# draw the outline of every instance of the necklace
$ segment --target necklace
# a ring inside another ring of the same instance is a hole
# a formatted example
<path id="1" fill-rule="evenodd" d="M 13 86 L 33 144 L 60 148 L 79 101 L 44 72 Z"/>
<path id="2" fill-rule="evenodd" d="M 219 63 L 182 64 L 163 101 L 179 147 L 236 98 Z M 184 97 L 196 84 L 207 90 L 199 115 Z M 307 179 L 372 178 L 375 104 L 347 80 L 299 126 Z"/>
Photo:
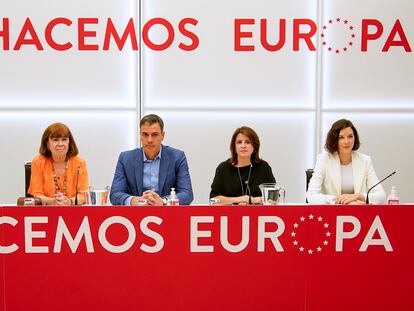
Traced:
<path id="1" fill-rule="evenodd" d="M 57 180 L 57 176 L 54 164 L 52 159 L 52 167 L 53 177 L 55 189 L 55 193 L 57 193 L 61 192 L 66 196 L 67 177 L 67 175 L 68 161 L 65 161 L 65 167 L 63 185 L 63 191 L 60 191 L 60 188 Z"/>
<path id="2" fill-rule="evenodd" d="M 240 169 L 241 168 L 237 167 L 240 183 L 241 185 L 242 195 L 247 195 L 248 193 L 249 188 L 249 184 L 251 173 L 252 165 L 250 165 L 249 170 L 247 181 L 245 182 L 246 186 L 246 190 L 245 188 L 244 190 L 243 183 L 241 176 Z"/>

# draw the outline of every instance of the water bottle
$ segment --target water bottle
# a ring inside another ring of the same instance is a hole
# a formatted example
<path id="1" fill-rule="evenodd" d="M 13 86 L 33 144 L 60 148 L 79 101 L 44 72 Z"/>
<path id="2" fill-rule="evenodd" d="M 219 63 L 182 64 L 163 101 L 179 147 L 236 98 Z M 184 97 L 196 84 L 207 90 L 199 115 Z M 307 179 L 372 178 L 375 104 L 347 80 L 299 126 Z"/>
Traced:
<path id="1" fill-rule="evenodd" d="M 394 186 L 392 186 L 391 191 L 388 197 L 387 198 L 387 204 L 390 205 L 398 205 L 400 202 L 399 197 L 397 193 L 396 187 Z"/>
<path id="2" fill-rule="evenodd" d="M 171 188 L 171 189 L 170 195 L 169 202 L 171 206 L 178 206 L 179 204 L 179 200 L 176 194 L 175 189 L 176 188 Z"/>

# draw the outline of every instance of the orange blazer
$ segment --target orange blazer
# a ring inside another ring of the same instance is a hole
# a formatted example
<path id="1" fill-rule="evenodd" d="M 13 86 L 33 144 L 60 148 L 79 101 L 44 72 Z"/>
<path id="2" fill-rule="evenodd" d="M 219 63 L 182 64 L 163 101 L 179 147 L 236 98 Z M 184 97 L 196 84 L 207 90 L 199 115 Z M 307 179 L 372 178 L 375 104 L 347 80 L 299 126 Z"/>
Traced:
<path id="1" fill-rule="evenodd" d="M 54 197 L 55 191 L 55 186 L 53 176 L 52 163 L 52 159 L 41 155 L 39 155 L 32 159 L 30 186 L 27 192 L 35 197 L 43 195 L 49 197 Z M 70 198 L 74 197 L 76 192 L 76 175 L 77 167 L 80 167 L 78 183 L 78 191 L 88 190 L 88 177 L 86 163 L 83 159 L 77 156 L 69 157 L 67 171 L 66 196 Z M 58 184 L 60 189 L 63 189 L 64 180 L 63 176 L 58 176 Z"/>

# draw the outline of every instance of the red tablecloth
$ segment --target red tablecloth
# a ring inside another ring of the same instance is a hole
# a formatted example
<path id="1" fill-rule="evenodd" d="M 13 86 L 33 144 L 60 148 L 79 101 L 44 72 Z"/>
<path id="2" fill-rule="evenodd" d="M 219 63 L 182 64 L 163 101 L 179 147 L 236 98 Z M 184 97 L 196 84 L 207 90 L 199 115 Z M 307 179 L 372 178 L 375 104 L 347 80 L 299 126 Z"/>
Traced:
<path id="1" fill-rule="evenodd" d="M 245 206 L 219 207 L 197 206 L 160 207 L 0 207 L 0 243 L 1 259 L 0 280 L 0 310 L 245 310 L 301 310 L 312 311 L 335 310 L 414 310 L 414 259 L 412 226 L 414 205 L 394 206 L 279 206 L 275 207 Z"/>

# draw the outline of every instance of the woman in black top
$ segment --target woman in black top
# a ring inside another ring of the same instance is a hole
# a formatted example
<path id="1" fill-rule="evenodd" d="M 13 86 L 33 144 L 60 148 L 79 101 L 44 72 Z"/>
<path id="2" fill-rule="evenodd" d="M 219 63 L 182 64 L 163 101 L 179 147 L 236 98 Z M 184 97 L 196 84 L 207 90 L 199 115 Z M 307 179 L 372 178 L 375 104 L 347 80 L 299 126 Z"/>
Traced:
<path id="1" fill-rule="evenodd" d="M 218 198 L 221 204 L 258 204 L 262 203 L 261 192 L 258 186 L 263 183 L 274 183 L 275 181 L 271 168 L 268 163 L 259 157 L 260 141 L 258 136 L 254 130 L 247 126 L 243 126 L 235 130 L 230 143 L 231 158 L 219 164 L 216 170 L 215 176 L 211 187 L 210 198 Z M 249 203 L 249 196 L 251 200 Z"/>

